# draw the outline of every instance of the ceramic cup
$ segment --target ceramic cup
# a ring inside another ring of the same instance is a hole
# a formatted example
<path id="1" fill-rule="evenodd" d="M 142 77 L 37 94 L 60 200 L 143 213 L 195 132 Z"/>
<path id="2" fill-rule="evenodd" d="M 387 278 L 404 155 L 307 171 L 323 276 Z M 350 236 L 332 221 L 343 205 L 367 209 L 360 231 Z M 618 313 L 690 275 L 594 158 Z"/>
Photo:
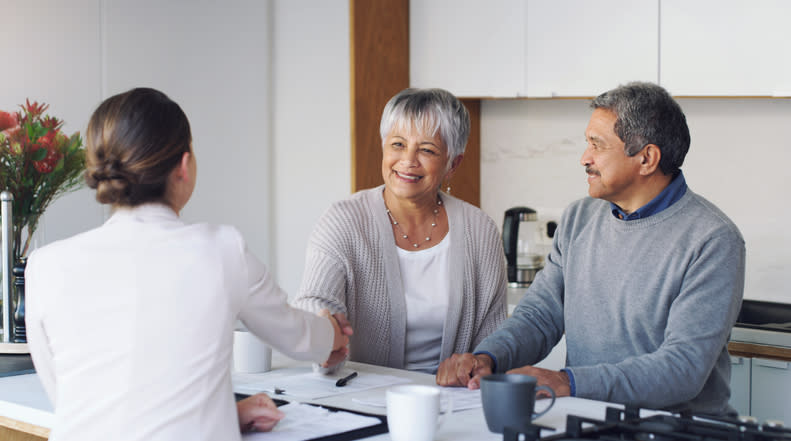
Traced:
<path id="1" fill-rule="evenodd" d="M 258 373 L 270 371 L 271 367 L 272 349 L 265 343 L 249 331 L 237 330 L 234 331 L 233 354 L 233 364 L 235 372 L 250 373 Z"/>
<path id="2" fill-rule="evenodd" d="M 412 384 L 390 387 L 386 392 L 387 419 L 391 441 L 433 441 L 436 432 L 443 422 L 444 416 L 452 412 L 452 403 L 449 394 L 443 392 L 440 388 L 435 386 L 417 385 Z M 441 403 L 445 404 L 445 409 L 441 412 Z"/>
<path id="3" fill-rule="evenodd" d="M 480 384 L 482 404 L 487 425 L 490 431 L 496 433 L 503 433 L 504 427 L 510 427 L 519 430 L 525 430 L 527 425 L 534 419 L 546 413 L 553 405 L 555 401 L 555 392 L 547 386 L 537 386 L 537 379 L 531 376 L 518 374 L 493 374 L 481 378 Z M 536 394 L 538 390 L 543 390 L 551 394 L 551 402 L 539 413 L 534 412 Z"/>

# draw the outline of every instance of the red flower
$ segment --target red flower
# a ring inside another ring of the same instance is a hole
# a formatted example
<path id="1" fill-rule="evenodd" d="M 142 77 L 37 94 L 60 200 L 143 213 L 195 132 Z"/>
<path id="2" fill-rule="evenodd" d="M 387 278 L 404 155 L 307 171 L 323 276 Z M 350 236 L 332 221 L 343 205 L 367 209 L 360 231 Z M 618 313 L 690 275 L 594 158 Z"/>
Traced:
<path id="1" fill-rule="evenodd" d="M 33 165 L 37 171 L 43 174 L 49 173 L 53 171 L 57 165 L 62 156 L 62 154 L 53 148 L 46 148 L 47 154 L 44 159 L 37 161 L 33 161 Z"/>
<path id="2" fill-rule="evenodd" d="M 61 127 L 62 123 L 59 119 L 47 115 L 43 119 L 41 123 L 42 126 L 49 129 L 53 130 L 57 130 Z"/>
<path id="3" fill-rule="evenodd" d="M 42 148 L 53 149 L 54 143 L 57 133 L 58 132 L 54 130 L 49 130 L 45 135 L 40 137 L 37 142 L 38 147 Z"/>
<path id="4" fill-rule="evenodd" d="M 10 129 L 17 127 L 19 125 L 18 116 L 16 112 L 10 112 L 0 111 L 0 132 L 5 132 Z"/>
<path id="5" fill-rule="evenodd" d="M 44 111 L 48 109 L 49 105 L 43 103 L 40 105 L 35 101 L 31 104 L 29 100 L 30 99 L 26 99 L 26 105 L 22 106 L 22 107 L 31 118 L 36 119 L 42 115 Z"/>

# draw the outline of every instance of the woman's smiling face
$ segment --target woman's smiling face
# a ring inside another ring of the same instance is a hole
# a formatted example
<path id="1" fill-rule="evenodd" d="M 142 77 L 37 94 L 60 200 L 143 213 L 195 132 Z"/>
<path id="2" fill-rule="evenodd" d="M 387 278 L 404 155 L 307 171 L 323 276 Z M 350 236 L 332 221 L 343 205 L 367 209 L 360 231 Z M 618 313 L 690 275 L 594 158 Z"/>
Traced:
<path id="1" fill-rule="evenodd" d="M 418 201 L 424 198 L 434 201 L 438 190 L 446 175 L 448 160 L 448 151 L 440 136 L 439 129 L 436 134 L 431 135 L 420 129 L 413 123 L 395 125 L 383 140 L 383 149 L 382 172 L 385 186 L 396 198 Z"/>

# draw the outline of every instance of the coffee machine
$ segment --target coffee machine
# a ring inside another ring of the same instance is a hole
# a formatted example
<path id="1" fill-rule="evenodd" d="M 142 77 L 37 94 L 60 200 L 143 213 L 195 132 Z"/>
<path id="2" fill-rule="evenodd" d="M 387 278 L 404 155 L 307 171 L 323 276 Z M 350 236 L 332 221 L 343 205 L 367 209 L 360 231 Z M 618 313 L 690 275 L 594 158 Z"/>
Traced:
<path id="1" fill-rule="evenodd" d="M 544 267 L 545 258 L 549 250 L 543 239 L 544 234 L 551 238 L 554 234 L 554 221 L 546 229 L 541 228 L 536 211 L 527 207 L 512 207 L 505 212 L 502 235 L 507 264 L 507 274 L 510 287 L 525 287 L 530 285 L 538 272 Z"/>

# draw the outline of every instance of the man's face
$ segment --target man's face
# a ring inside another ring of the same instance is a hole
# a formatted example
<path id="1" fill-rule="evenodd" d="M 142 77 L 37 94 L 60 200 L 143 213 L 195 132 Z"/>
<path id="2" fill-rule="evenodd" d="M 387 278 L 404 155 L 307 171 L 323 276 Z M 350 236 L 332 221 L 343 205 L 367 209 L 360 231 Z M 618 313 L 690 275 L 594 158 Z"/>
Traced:
<path id="1" fill-rule="evenodd" d="M 589 193 L 591 197 L 603 199 L 616 204 L 625 211 L 630 212 L 640 207 L 631 207 L 630 201 L 634 198 L 637 191 L 636 179 L 639 175 L 640 163 L 640 154 L 631 157 L 627 156 L 624 150 L 625 144 L 614 132 L 614 127 L 617 117 L 612 111 L 604 109 L 595 109 L 590 120 L 585 132 L 587 146 L 581 158 L 580 162 L 585 168 L 588 177 Z"/>

